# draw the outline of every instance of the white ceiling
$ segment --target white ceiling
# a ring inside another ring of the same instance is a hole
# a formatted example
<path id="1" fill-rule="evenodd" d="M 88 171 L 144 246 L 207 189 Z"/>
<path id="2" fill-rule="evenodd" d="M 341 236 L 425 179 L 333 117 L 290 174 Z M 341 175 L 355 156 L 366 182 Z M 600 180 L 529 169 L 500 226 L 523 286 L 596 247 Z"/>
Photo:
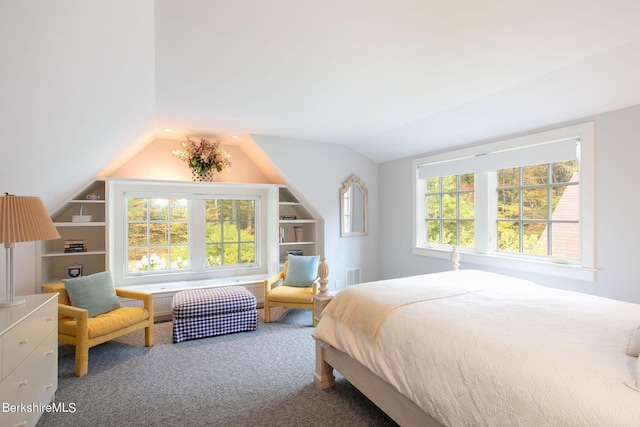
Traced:
<path id="1" fill-rule="evenodd" d="M 173 128 L 178 133 L 207 135 L 258 134 L 350 146 L 378 163 L 537 128 L 640 103 L 640 0 L 486 0 L 478 3 L 467 0 L 214 0 L 156 0 L 156 12 L 156 112 L 158 129 Z"/>

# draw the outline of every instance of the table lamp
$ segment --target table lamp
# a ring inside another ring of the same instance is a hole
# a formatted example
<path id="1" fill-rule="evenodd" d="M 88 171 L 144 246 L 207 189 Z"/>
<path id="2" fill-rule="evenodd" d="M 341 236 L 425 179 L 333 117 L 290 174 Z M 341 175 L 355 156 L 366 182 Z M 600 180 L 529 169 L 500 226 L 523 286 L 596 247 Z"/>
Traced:
<path id="1" fill-rule="evenodd" d="M 15 299 L 13 280 L 13 251 L 16 242 L 23 242 L 58 239 L 60 236 L 49 216 L 40 198 L 27 196 L 17 196 L 6 193 L 0 197 L 0 243 L 4 243 L 6 251 L 6 289 L 5 300 L 0 302 L 0 308 L 23 304 L 26 299 Z"/>

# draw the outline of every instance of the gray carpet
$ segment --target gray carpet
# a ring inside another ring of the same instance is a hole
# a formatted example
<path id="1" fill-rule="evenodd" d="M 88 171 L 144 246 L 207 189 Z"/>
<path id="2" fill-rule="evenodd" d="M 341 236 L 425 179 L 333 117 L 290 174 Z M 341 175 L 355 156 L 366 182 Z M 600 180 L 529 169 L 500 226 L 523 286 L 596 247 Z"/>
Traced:
<path id="1" fill-rule="evenodd" d="M 390 426 L 397 425 L 338 374 L 335 388 L 323 391 L 317 389 L 313 382 L 314 354 L 310 311 L 290 309 L 277 314 L 278 322 L 267 324 L 260 321 L 257 331 L 247 332 L 171 344 L 171 322 L 155 324 L 155 346 L 144 348 L 143 330 L 90 349 L 88 375 L 77 379 L 74 374 L 74 348 L 67 345 L 59 346 L 59 385 L 55 402 L 75 405 L 75 412 L 44 413 L 37 427 L 60 426 L 250 426 Z"/>

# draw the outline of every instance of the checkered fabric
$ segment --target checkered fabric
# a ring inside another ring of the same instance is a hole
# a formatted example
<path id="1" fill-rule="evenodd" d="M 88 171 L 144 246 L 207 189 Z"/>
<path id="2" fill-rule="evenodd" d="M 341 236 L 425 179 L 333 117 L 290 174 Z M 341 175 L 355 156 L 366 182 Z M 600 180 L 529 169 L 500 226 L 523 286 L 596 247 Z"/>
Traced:
<path id="1" fill-rule="evenodd" d="M 172 304 L 174 318 L 180 318 L 199 317 L 209 315 L 217 315 L 247 310 L 256 309 L 256 299 L 254 295 L 245 288 L 241 286 L 226 286 L 222 287 L 199 289 L 192 289 L 179 292 L 174 296 Z"/>
<path id="2" fill-rule="evenodd" d="M 257 328 L 258 320 L 256 305 L 256 299 L 246 288 L 238 286 L 188 290 L 179 292 L 173 298 L 173 341 L 176 343 L 184 341 L 231 333 L 255 330 Z"/>

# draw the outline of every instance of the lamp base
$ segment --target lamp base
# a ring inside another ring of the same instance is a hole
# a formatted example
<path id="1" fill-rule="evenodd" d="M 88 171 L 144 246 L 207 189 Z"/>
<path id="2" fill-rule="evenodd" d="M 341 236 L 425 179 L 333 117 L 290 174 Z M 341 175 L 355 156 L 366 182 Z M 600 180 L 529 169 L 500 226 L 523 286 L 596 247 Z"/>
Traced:
<path id="1" fill-rule="evenodd" d="M 0 301 L 0 308 L 4 308 L 9 307 L 20 305 L 25 303 L 26 300 L 23 298 L 21 299 L 16 299 L 12 301 Z"/>

